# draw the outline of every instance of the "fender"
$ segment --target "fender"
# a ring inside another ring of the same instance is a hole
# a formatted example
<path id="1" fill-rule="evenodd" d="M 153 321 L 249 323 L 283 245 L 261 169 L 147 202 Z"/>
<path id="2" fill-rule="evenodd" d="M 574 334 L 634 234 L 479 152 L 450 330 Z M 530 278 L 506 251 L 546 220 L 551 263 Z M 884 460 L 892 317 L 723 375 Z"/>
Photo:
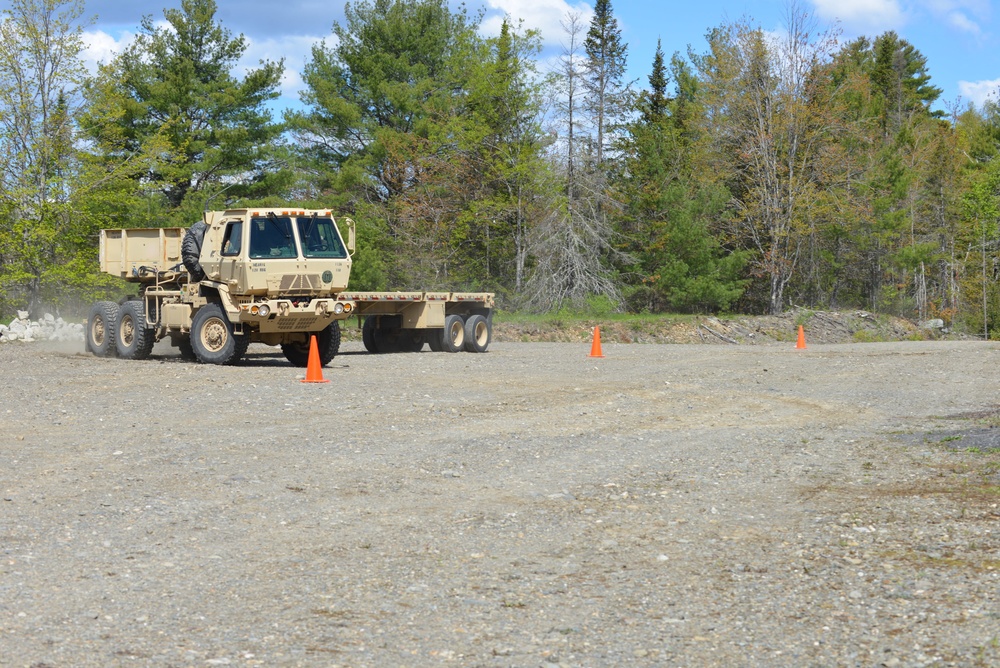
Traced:
<path id="1" fill-rule="evenodd" d="M 222 282 L 209 280 L 205 280 L 201 282 L 202 294 L 207 297 L 206 290 L 216 292 L 218 296 L 220 304 L 229 317 L 230 321 L 234 323 L 239 322 L 240 318 L 240 308 L 230 293 L 228 284 Z"/>

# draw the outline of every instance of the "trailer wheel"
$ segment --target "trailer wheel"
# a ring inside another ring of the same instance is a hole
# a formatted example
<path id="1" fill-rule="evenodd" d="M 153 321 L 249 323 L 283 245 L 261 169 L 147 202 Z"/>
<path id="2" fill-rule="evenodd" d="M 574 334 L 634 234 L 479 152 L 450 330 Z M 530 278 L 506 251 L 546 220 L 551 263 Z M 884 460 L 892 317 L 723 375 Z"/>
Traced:
<path id="1" fill-rule="evenodd" d="M 373 316 L 369 316 L 365 318 L 362 328 L 362 339 L 365 349 L 371 353 L 378 353 L 379 351 L 376 345 L 375 338 L 375 330 L 377 326 L 377 319 Z"/>
<path id="2" fill-rule="evenodd" d="M 457 315 L 446 316 L 442 340 L 442 347 L 444 351 L 454 353 L 463 350 L 465 343 L 465 324 L 461 316 Z"/>
<path id="3" fill-rule="evenodd" d="M 431 351 L 434 352 L 441 352 L 444 350 L 443 343 L 444 328 L 433 328 L 425 330 L 425 338 Z"/>
<path id="4" fill-rule="evenodd" d="M 341 334 L 338 321 L 334 321 L 321 331 L 316 333 L 318 349 L 321 365 L 326 366 L 338 354 L 341 341 Z M 281 345 L 281 350 L 288 361 L 293 365 L 299 367 L 307 367 L 308 361 L 310 342 L 295 342 Z"/>
<path id="5" fill-rule="evenodd" d="M 147 359 L 150 355 L 154 344 L 155 331 L 147 327 L 144 303 L 138 300 L 131 300 L 126 302 L 121 306 L 117 320 L 115 345 L 118 356 L 124 359 L 137 360 Z"/>
<path id="6" fill-rule="evenodd" d="M 107 357 L 114 356 L 116 352 L 115 337 L 119 308 L 117 303 L 109 301 L 102 301 L 94 304 L 89 313 L 87 322 L 86 337 L 87 348 L 95 355 L 99 357 Z"/>
<path id="7" fill-rule="evenodd" d="M 482 315 L 476 314 L 468 317 L 466 321 L 464 333 L 465 338 L 464 347 L 467 352 L 481 353 L 486 352 L 491 340 L 491 329 L 489 325 L 489 321 Z"/>
<path id="8" fill-rule="evenodd" d="M 229 365 L 237 363 L 246 352 L 249 342 L 249 336 L 235 334 L 231 323 L 219 304 L 211 303 L 199 309 L 192 318 L 191 341 L 195 356 L 201 363 L 221 365 Z"/>

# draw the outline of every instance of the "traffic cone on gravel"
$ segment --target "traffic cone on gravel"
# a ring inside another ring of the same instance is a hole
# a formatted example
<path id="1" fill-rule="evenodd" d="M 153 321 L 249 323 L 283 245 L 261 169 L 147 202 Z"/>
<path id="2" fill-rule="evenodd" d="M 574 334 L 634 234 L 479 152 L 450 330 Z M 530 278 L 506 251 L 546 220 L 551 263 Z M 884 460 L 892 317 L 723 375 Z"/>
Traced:
<path id="1" fill-rule="evenodd" d="M 326 383 L 330 381 L 323 378 L 322 367 L 319 356 L 317 340 L 316 335 L 311 335 L 310 345 L 306 375 L 302 382 L 309 383 Z"/>
<path id="2" fill-rule="evenodd" d="M 805 349 L 806 347 L 804 329 L 801 324 L 798 329 L 798 336 L 797 340 L 796 349 Z"/>
<path id="3" fill-rule="evenodd" d="M 599 325 L 594 328 L 592 345 L 590 357 L 603 358 L 604 356 L 602 352 Z"/>

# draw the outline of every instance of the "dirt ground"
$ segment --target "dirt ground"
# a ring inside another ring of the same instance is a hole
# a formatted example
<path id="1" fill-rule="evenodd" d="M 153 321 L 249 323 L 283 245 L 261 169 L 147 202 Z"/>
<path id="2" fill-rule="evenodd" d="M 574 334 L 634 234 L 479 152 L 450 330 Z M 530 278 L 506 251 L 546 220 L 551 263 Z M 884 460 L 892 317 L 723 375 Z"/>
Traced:
<path id="1" fill-rule="evenodd" d="M 6 387 L 0 412 L 0 666 L 749 666 L 988 666 L 1000 664 L 1000 468 L 997 368 L 1000 346 L 991 342 L 951 341 L 827 344 L 813 328 L 806 350 L 795 349 L 793 335 L 757 345 L 626 344 L 610 332 L 597 359 L 586 336 L 569 343 L 518 343 L 499 336 L 488 353 L 369 355 L 352 339 L 324 372 L 327 384 L 309 384 L 271 348 L 253 346 L 243 365 L 217 368 L 186 362 L 159 344 L 150 361 L 130 362 L 37 345 L 0 345 Z"/>

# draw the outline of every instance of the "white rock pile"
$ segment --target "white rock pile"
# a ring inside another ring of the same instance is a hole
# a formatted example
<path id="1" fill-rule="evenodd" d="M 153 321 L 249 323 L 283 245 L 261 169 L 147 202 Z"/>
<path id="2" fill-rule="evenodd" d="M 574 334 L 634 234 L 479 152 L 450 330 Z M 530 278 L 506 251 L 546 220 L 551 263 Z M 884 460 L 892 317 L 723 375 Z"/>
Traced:
<path id="1" fill-rule="evenodd" d="M 55 317 L 47 313 L 37 320 L 30 320 L 26 311 L 18 311 L 17 317 L 8 324 L 0 324 L 0 344 L 15 342 L 54 341 L 83 341 L 83 323 L 65 322 L 61 317 Z"/>

